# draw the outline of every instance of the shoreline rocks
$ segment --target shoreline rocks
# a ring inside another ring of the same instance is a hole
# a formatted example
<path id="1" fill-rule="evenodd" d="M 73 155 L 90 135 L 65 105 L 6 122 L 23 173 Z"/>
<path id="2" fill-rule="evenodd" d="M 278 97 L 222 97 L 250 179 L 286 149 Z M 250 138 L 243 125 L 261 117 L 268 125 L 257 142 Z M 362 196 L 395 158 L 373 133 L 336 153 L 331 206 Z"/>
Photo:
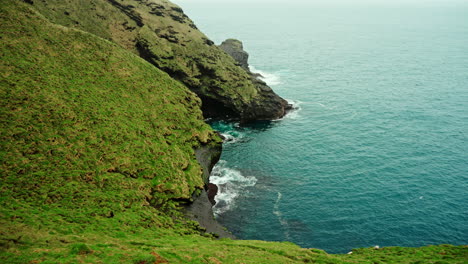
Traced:
<path id="1" fill-rule="evenodd" d="M 228 232 L 226 228 L 219 224 L 214 217 L 213 209 L 212 208 L 215 203 L 214 198 L 217 192 L 217 186 L 213 184 L 209 183 L 209 177 L 212 170 L 215 165 L 219 160 L 222 150 L 222 142 L 215 145 L 208 145 L 202 146 L 195 150 L 196 157 L 203 170 L 203 178 L 205 185 L 205 187 L 198 196 L 196 193 L 192 197 L 192 201 L 184 206 L 183 211 L 184 213 L 190 220 L 197 221 L 201 227 L 205 229 L 207 233 L 211 233 L 215 234 L 220 238 L 228 238 L 235 239 L 235 236 Z"/>
<path id="2" fill-rule="evenodd" d="M 245 70 L 249 72 L 250 72 L 248 62 L 249 54 L 245 51 L 243 49 L 243 43 L 240 41 L 236 39 L 228 39 L 224 41 L 217 47 L 219 47 L 232 57 L 238 64 L 237 65 L 241 67 Z"/>
<path id="3" fill-rule="evenodd" d="M 249 67 L 248 60 L 249 56 L 247 52 L 243 50 L 243 43 L 239 40 L 230 38 L 222 42 L 218 47 L 228 54 L 236 61 L 238 66 L 239 66 L 249 74 L 251 81 L 259 92 L 256 100 L 251 101 L 247 107 L 242 120 L 241 123 L 245 123 L 255 121 L 260 121 L 276 119 L 283 117 L 292 107 L 287 101 L 279 96 L 261 79 L 262 75 L 258 73 L 251 72 Z"/>

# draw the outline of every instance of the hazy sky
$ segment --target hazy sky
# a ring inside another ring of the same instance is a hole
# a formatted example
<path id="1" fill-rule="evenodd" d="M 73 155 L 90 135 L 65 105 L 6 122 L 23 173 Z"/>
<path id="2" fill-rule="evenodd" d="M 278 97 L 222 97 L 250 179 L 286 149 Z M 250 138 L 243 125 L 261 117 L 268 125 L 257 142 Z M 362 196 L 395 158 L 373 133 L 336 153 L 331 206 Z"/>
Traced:
<path id="1" fill-rule="evenodd" d="M 216 4 L 225 3 L 274 3 L 296 3 L 319 4 L 321 5 L 336 4 L 393 4 L 391 5 L 398 4 L 402 5 L 405 4 L 419 4 L 438 3 L 442 4 L 449 3 L 467 3 L 468 0 L 170 0 L 177 4 L 182 5 L 185 3 L 218 3 Z"/>

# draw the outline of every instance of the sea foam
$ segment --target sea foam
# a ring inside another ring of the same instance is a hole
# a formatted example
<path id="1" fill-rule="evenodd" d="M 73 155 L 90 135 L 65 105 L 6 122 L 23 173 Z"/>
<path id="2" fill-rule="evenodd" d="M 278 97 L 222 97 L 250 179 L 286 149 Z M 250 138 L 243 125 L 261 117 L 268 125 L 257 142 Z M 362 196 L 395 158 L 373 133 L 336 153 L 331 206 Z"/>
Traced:
<path id="1" fill-rule="evenodd" d="M 261 76 L 257 77 L 266 83 L 270 86 L 275 86 L 281 84 L 281 80 L 279 75 L 272 73 L 266 72 L 255 68 L 254 66 L 250 65 L 249 68 L 252 73 L 257 73 L 261 75 Z"/>
<path id="2" fill-rule="evenodd" d="M 223 142 L 229 144 L 235 143 L 240 141 L 244 138 L 245 134 L 239 131 L 237 131 L 234 129 L 230 130 L 229 130 L 222 133 L 221 134 L 224 138 Z"/>
<path id="3" fill-rule="evenodd" d="M 239 196 L 241 192 L 245 191 L 245 187 L 251 187 L 255 185 L 257 181 L 256 177 L 250 176 L 245 176 L 239 171 L 233 168 L 229 168 L 226 161 L 220 160 L 213 169 L 212 173 L 210 177 L 210 182 L 218 186 L 218 192 L 215 198 L 216 204 L 213 208 L 215 216 L 222 214 L 225 212 L 230 210 L 235 207 L 235 199 Z"/>
<path id="4" fill-rule="evenodd" d="M 292 105 L 292 109 L 288 111 L 286 115 L 283 117 L 272 121 L 280 121 L 286 119 L 298 119 L 300 116 L 300 114 L 299 114 L 302 109 L 301 105 L 302 105 L 303 102 L 296 100 L 294 100 L 286 99 L 288 103 L 288 104 Z"/>

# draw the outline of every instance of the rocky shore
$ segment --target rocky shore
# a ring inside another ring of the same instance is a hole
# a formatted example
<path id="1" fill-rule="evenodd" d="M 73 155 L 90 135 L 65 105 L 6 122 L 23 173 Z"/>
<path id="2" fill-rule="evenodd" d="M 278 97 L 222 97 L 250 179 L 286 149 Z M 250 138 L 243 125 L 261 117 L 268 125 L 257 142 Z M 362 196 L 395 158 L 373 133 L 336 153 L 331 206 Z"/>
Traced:
<path id="1" fill-rule="evenodd" d="M 205 187 L 200 194 L 194 194 L 191 202 L 187 204 L 183 207 L 183 211 L 188 218 L 198 222 L 202 228 L 206 229 L 206 232 L 215 234 L 215 236 L 222 238 L 230 238 L 234 239 L 235 237 L 224 227 L 215 220 L 212 208 L 215 195 L 213 185 L 209 183 L 209 177 L 213 168 L 220 158 L 222 149 L 222 145 L 220 144 L 216 146 L 203 146 L 195 150 L 196 157 L 203 170 L 203 178 Z"/>
<path id="2" fill-rule="evenodd" d="M 220 158 L 222 149 L 221 145 L 216 147 L 202 147 L 196 150 L 196 156 L 203 169 L 203 175 L 205 187 L 200 195 L 194 195 L 192 198 L 193 201 L 184 207 L 184 212 L 190 219 L 198 222 L 207 232 L 215 234 L 220 237 L 233 238 L 235 237 L 230 233 L 214 219 L 212 207 L 215 203 L 215 198 L 218 188 L 215 184 L 209 182 L 209 177 L 213 168 Z M 218 46 L 236 61 L 236 65 L 242 68 L 250 77 L 252 81 L 258 88 L 264 92 L 265 96 L 265 100 L 270 100 L 282 105 L 281 109 L 284 113 L 277 113 L 278 118 L 283 116 L 293 107 L 287 101 L 277 96 L 269 86 L 265 82 L 260 79 L 261 75 L 250 71 L 248 60 L 249 56 L 243 48 L 242 42 L 236 39 L 227 39 Z M 278 110 L 265 108 L 264 105 L 258 104 L 252 104 L 253 113 L 252 118 L 262 116 L 266 118 Z"/>

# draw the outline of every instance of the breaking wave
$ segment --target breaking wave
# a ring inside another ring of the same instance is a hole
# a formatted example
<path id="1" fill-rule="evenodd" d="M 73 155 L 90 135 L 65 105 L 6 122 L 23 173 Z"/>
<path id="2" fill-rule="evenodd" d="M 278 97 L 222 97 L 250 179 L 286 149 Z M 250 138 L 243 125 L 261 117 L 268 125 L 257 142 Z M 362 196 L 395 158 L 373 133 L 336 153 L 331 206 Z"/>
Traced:
<path id="1" fill-rule="evenodd" d="M 223 213 L 230 210 L 235 207 L 235 201 L 238 196 L 243 192 L 244 192 L 246 187 L 251 187 L 255 185 L 257 181 L 256 177 L 250 176 L 245 176 L 239 171 L 235 169 L 229 168 L 226 161 L 220 160 L 213 169 L 210 178 L 210 182 L 218 186 L 218 192 L 215 198 L 216 203 L 213 209 L 215 216 L 218 216 Z"/>
<path id="2" fill-rule="evenodd" d="M 255 67 L 250 65 L 249 68 L 252 73 L 256 73 L 261 75 L 257 78 L 259 78 L 270 86 L 273 86 L 281 84 L 281 80 L 279 75 L 273 73 L 269 73 L 261 70 L 256 69 Z"/>
<path id="3" fill-rule="evenodd" d="M 233 129 L 233 130 L 226 131 L 220 134 L 223 136 L 223 142 L 229 144 L 238 142 L 244 138 L 245 134 L 239 131 L 237 131 Z"/>

